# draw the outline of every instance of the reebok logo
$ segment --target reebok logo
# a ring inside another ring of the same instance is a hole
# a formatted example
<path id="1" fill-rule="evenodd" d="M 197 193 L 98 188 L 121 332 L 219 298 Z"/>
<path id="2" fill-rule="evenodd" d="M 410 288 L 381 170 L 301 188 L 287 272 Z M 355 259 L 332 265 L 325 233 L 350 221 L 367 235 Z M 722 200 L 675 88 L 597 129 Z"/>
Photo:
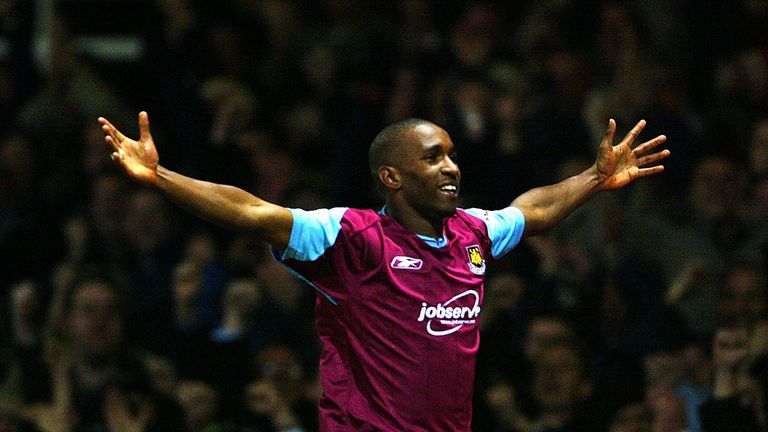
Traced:
<path id="1" fill-rule="evenodd" d="M 424 301 L 419 314 L 418 321 L 422 322 L 427 318 L 426 328 L 427 332 L 434 336 L 443 336 L 456 332 L 465 325 L 471 325 L 476 323 L 476 319 L 479 315 L 481 310 L 479 306 L 479 294 L 473 290 L 468 290 L 455 296 L 444 303 L 439 303 L 435 306 L 430 306 Z M 469 296 L 472 303 L 461 307 L 458 303 L 459 299 Z"/>
<path id="2" fill-rule="evenodd" d="M 403 256 L 395 256 L 392 260 L 390 266 L 395 269 L 418 270 L 422 268 L 423 262 L 421 259 L 414 258 Z"/>

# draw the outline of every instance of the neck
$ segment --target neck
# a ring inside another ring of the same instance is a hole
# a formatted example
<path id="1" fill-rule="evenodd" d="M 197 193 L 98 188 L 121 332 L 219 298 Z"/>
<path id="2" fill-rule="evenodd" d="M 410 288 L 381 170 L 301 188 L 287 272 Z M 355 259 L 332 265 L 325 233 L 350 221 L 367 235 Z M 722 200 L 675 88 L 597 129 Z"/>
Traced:
<path id="1" fill-rule="evenodd" d="M 443 216 L 427 217 L 410 207 L 404 206 L 398 206 L 387 203 L 386 209 L 386 213 L 407 229 L 417 234 L 433 238 L 438 238 L 442 236 L 443 228 Z"/>

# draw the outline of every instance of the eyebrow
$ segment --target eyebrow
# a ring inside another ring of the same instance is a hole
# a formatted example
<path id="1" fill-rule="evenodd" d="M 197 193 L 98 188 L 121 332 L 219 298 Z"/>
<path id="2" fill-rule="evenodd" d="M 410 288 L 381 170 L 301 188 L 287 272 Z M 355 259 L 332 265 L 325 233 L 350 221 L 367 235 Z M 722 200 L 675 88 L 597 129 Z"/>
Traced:
<path id="1" fill-rule="evenodd" d="M 429 153 L 442 150 L 441 149 L 441 144 L 437 143 L 429 145 L 424 149 L 424 154 Z"/>
<path id="2" fill-rule="evenodd" d="M 435 144 L 428 145 L 424 150 L 424 154 L 427 154 L 433 152 L 442 152 L 442 144 L 440 143 L 433 143 Z M 456 147 L 452 146 L 444 153 L 450 154 L 454 154 L 458 153 Z"/>

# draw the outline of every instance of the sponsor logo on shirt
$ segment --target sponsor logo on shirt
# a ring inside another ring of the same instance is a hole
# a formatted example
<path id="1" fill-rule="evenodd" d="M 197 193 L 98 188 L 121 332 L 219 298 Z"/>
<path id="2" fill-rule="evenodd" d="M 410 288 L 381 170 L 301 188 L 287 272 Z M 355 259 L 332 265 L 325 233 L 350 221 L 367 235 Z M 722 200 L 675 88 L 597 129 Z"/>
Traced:
<path id="1" fill-rule="evenodd" d="M 474 274 L 481 275 L 485 273 L 486 266 L 485 261 L 480 251 L 480 247 L 477 245 L 467 246 L 466 248 L 468 255 L 469 260 L 468 263 L 469 270 Z"/>
<path id="2" fill-rule="evenodd" d="M 473 290 L 468 290 L 453 297 L 447 301 L 433 306 L 423 302 L 418 318 L 418 322 L 424 322 L 426 319 L 426 329 L 429 334 L 435 336 L 444 336 L 456 332 L 465 325 L 471 325 L 475 324 L 481 310 L 479 306 L 479 294 Z M 470 302 L 468 306 L 466 300 L 462 301 L 465 297 L 469 297 Z"/>
<path id="3" fill-rule="evenodd" d="M 420 259 L 404 256 L 395 256 L 392 260 L 390 266 L 395 269 L 418 270 L 422 268 L 423 263 L 424 262 Z"/>

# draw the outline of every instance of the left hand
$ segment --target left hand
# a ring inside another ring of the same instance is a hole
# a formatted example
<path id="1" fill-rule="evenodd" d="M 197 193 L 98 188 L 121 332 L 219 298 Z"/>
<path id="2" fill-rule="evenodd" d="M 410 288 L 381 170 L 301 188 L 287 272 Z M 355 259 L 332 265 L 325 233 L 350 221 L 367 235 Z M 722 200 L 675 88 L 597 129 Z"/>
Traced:
<path id="1" fill-rule="evenodd" d="M 646 124 L 645 120 L 639 121 L 631 131 L 614 147 L 613 142 L 616 130 L 616 122 L 610 118 L 608 129 L 600 145 L 598 156 L 594 166 L 601 181 L 603 190 L 611 190 L 620 188 L 641 177 L 657 174 L 664 170 L 663 165 L 656 165 L 657 162 L 669 156 L 671 152 L 666 149 L 648 154 L 652 150 L 666 140 L 666 136 L 661 135 L 632 148 L 633 143 Z"/>

